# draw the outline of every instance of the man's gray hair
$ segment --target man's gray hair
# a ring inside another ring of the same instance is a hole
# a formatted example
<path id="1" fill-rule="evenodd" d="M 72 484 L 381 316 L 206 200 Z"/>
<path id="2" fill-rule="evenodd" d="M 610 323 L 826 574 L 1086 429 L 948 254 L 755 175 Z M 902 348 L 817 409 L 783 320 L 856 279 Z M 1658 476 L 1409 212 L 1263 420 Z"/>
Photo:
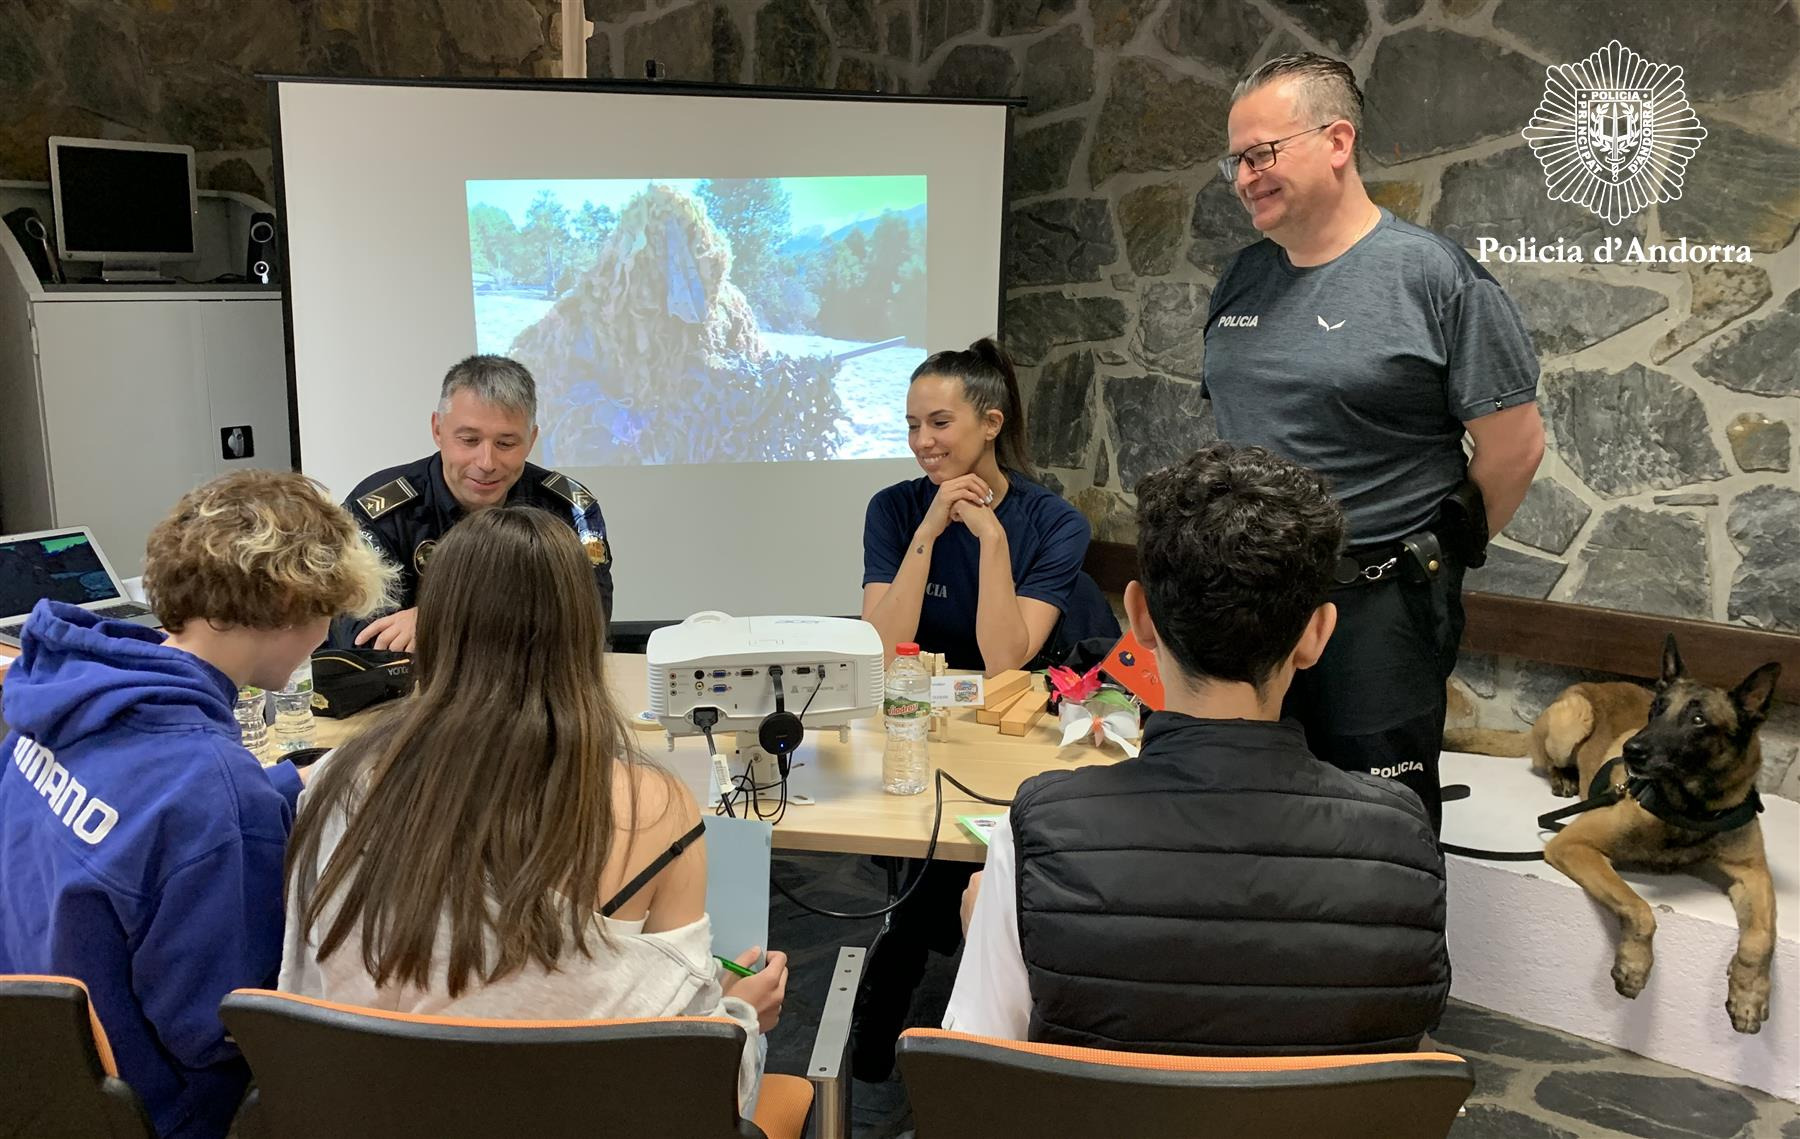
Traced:
<path id="1" fill-rule="evenodd" d="M 537 405 L 535 383 L 528 370 L 512 358 L 495 355 L 472 355 L 451 367 L 444 378 L 441 388 L 439 414 L 447 413 L 451 398 L 457 391 L 468 391 L 481 401 L 524 415 L 530 425 L 535 426 Z"/>
<path id="2" fill-rule="evenodd" d="M 1305 126 L 1311 128 L 1342 119 L 1352 123 L 1359 145 L 1363 130 L 1363 95 L 1350 68 L 1341 61 L 1314 53 L 1304 52 L 1276 57 L 1259 66 L 1236 85 L 1231 97 L 1232 104 L 1255 90 L 1285 79 L 1297 79 L 1298 112 Z"/>

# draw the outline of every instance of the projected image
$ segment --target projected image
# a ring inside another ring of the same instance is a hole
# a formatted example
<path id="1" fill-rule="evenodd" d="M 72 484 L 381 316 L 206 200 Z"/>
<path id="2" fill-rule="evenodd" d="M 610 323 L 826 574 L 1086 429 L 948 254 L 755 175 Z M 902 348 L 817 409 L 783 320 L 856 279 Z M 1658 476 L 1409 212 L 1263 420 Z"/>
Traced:
<path id="1" fill-rule="evenodd" d="M 540 463 L 556 467 L 908 457 L 903 411 L 908 377 L 926 355 L 926 179 L 922 175 L 761 179 L 518 180 L 467 182 L 471 286 L 479 352 L 513 355 L 530 369 L 539 383 Z"/>

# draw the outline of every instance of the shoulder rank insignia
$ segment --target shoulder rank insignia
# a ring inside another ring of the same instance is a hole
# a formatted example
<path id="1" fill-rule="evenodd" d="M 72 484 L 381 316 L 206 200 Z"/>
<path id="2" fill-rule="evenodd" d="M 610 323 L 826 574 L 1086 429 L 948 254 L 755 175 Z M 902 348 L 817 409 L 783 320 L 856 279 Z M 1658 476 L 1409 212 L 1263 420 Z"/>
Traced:
<path id="1" fill-rule="evenodd" d="M 401 505 L 419 496 L 406 477 L 401 476 L 382 486 L 357 498 L 357 503 L 372 522 Z"/>
<path id="2" fill-rule="evenodd" d="M 539 483 L 541 487 L 568 502 L 579 511 L 584 511 L 595 503 L 595 497 L 580 483 L 559 472 L 552 472 Z"/>

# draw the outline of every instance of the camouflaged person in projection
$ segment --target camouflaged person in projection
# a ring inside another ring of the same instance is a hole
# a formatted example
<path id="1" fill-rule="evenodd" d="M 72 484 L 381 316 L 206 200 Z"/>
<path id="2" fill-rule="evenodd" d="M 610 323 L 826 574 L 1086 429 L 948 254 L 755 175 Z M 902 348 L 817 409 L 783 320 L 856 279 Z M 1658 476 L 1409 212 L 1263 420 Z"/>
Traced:
<path id="1" fill-rule="evenodd" d="M 728 238 L 712 223 L 701 200 L 681 190 L 653 184 L 627 204 L 595 262 L 542 318 L 519 334 L 508 353 L 536 376 L 544 414 L 540 453 L 551 466 L 600 462 L 621 450 L 657 464 L 830 458 L 837 451 L 843 408 L 833 382 L 838 367 L 828 358 L 790 358 L 767 350 L 744 294 L 729 279 L 732 256 Z"/>

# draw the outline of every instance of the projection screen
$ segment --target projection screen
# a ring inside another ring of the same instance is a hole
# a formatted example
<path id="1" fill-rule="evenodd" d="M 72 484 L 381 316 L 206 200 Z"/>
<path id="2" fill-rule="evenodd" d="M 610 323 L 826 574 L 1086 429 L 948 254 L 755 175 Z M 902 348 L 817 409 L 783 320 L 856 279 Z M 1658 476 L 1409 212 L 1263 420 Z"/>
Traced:
<path id="1" fill-rule="evenodd" d="M 920 475 L 905 442 L 906 379 L 924 356 L 998 331 L 1008 105 L 997 102 L 820 97 L 553 83 L 455 84 L 274 79 L 277 183 L 286 237 L 292 429 L 300 466 L 341 496 L 372 472 L 431 453 L 430 418 L 445 369 L 474 351 L 515 356 L 538 380 L 540 439 L 530 459 L 581 480 L 602 504 L 615 557 L 617 623 L 680 620 L 691 612 L 856 614 L 860 606 L 862 525 L 867 499 L 882 486 Z"/>

